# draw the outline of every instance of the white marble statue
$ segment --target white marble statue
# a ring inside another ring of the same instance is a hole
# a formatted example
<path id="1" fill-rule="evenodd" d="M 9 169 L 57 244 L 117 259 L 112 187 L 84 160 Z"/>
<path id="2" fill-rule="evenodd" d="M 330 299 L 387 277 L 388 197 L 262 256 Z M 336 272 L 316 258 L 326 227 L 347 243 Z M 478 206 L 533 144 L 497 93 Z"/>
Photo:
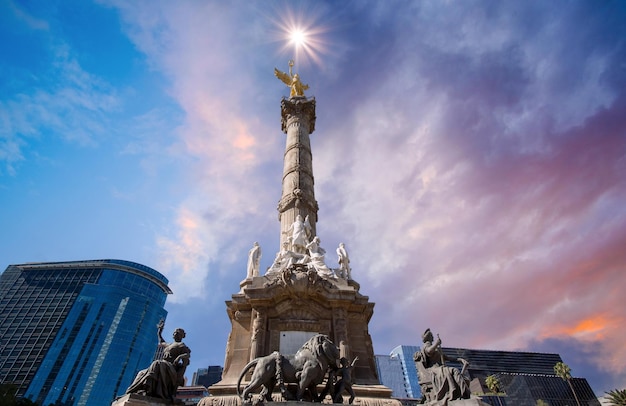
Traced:
<path id="1" fill-rule="evenodd" d="M 304 220 L 304 224 L 307 241 L 307 242 L 312 240 L 313 236 L 313 231 L 312 227 L 310 223 L 310 219 L 309 215 L 307 215 Z"/>
<path id="2" fill-rule="evenodd" d="M 342 241 L 336 251 L 338 256 L 339 272 L 339 276 L 346 279 L 351 279 L 351 274 L 350 261 L 346 248 L 345 250 L 345 245 Z"/>
<path id="3" fill-rule="evenodd" d="M 310 259 L 309 266 L 316 270 L 320 276 L 331 277 L 335 277 L 334 272 L 327 267 L 324 260 L 325 256 L 325 251 L 320 245 L 320 239 L 316 235 L 312 241 L 308 243 L 306 247 L 309 252 Z"/>
<path id="4" fill-rule="evenodd" d="M 253 247 L 249 252 L 248 256 L 247 271 L 247 278 L 251 278 L 259 275 L 259 271 L 260 261 L 262 254 L 262 252 L 258 242 L 254 242 Z"/>
<path id="5" fill-rule="evenodd" d="M 291 250 L 296 253 L 300 254 L 304 254 L 306 251 L 306 246 L 309 240 L 307 239 L 306 230 L 305 224 L 301 215 L 297 215 L 295 220 L 290 227 L 286 233 L 291 233 Z"/>
<path id="6" fill-rule="evenodd" d="M 283 270 L 295 263 L 304 263 L 308 261 L 308 255 L 303 254 L 299 254 L 289 250 L 289 241 L 283 242 L 281 251 L 278 252 L 272 265 L 267 272 L 268 274 L 282 271 Z"/>

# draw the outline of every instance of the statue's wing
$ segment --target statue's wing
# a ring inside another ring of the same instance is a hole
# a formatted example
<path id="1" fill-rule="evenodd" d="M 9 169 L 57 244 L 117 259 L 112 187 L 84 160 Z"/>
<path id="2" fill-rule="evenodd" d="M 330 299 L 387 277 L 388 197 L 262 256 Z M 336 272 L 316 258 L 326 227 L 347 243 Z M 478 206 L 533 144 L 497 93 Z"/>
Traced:
<path id="1" fill-rule="evenodd" d="M 286 73 L 278 70 L 278 69 L 275 68 L 274 71 L 275 76 L 281 80 L 284 83 L 289 86 L 290 86 L 292 81 L 290 76 Z"/>

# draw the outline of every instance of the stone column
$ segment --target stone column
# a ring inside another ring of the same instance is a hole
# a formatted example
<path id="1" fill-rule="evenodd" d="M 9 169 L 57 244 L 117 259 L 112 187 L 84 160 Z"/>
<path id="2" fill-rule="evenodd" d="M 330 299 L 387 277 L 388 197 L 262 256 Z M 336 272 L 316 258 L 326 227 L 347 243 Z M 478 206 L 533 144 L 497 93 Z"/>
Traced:
<path id="1" fill-rule="evenodd" d="M 340 356 L 343 357 L 349 358 L 350 354 L 349 348 L 349 344 L 347 338 L 348 334 L 347 327 L 347 312 L 345 308 L 341 307 L 342 308 L 333 308 L 333 324 L 335 335 L 334 339 L 338 346 L 340 350 Z"/>
<path id="2" fill-rule="evenodd" d="M 267 355 L 263 354 L 263 350 L 265 341 L 266 329 L 266 324 L 267 318 L 265 310 L 260 308 L 258 308 L 253 310 L 253 311 L 250 352 L 250 361 L 260 356 Z"/>
<path id="3" fill-rule="evenodd" d="M 315 120 L 315 98 L 309 99 L 305 97 L 292 97 L 287 99 L 283 98 L 281 104 L 281 123 L 282 131 L 287 135 L 284 157 L 284 166 L 282 180 L 282 195 L 278 205 L 279 218 L 281 225 L 280 248 L 290 236 L 287 232 L 298 214 L 304 219 L 308 216 L 312 231 L 312 236 L 316 236 L 316 227 L 318 208 L 314 193 L 314 181 L 312 163 L 312 155 L 309 135 L 314 132 Z"/>

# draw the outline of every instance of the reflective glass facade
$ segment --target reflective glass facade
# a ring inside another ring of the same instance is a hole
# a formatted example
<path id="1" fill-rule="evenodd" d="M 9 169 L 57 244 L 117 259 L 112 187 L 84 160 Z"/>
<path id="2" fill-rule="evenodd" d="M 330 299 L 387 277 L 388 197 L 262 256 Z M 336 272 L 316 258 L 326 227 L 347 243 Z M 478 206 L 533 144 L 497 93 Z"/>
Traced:
<path id="1" fill-rule="evenodd" d="M 402 345 L 397 347 L 396 347 L 391 351 L 391 355 L 399 358 L 404 379 L 404 385 L 407 398 L 421 398 L 421 393 L 419 384 L 417 378 L 417 370 L 414 361 L 414 355 L 420 348 L 416 346 Z"/>
<path id="2" fill-rule="evenodd" d="M 501 392 L 498 396 L 481 396 L 483 402 L 496 406 L 536 406 L 536 402 L 540 399 L 552 406 L 569 406 L 576 405 L 576 400 L 567 382 L 554 374 L 554 365 L 562 360 L 559 354 L 503 351 L 479 350 L 443 347 L 443 352 L 452 359 L 463 358 L 470 362 L 467 372 L 470 383 L 470 389 L 475 396 L 490 392 L 485 385 L 485 379 L 490 375 L 495 375 L 500 382 Z M 378 372 L 382 384 L 392 388 L 394 397 L 401 398 L 396 391 L 399 369 L 401 369 L 406 388 L 416 385 L 419 389 L 413 355 L 420 347 L 403 345 L 393 349 L 390 356 L 376 356 Z M 586 379 L 582 378 L 573 378 L 571 382 L 582 406 L 601 406 Z M 446 361 L 446 365 L 461 369 L 462 365 L 455 361 Z M 408 397 L 421 398 L 421 392 L 417 389 Z M 396 356 L 399 362 L 393 361 Z"/>
<path id="3" fill-rule="evenodd" d="M 407 398 L 408 396 L 405 386 L 405 380 L 402 371 L 402 367 L 400 363 L 400 359 L 395 355 L 375 355 L 377 373 L 381 383 L 385 386 L 392 390 L 392 397 L 397 398 Z"/>
<path id="4" fill-rule="evenodd" d="M 207 368 L 201 368 L 193 373 L 192 381 L 192 385 L 200 385 L 208 388 L 212 385 L 220 381 L 222 377 L 223 368 L 220 366 L 210 366 Z"/>
<path id="5" fill-rule="evenodd" d="M 0 352 L 0 378 L 3 382 L 13 382 L 19 386 L 19 394 L 43 404 L 108 406 L 115 397 L 122 395 L 138 371 L 151 362 L 157 342 L 155 324 L 167 315 L 163 307 L 169 290 L 166 278 L 153 269 L 132 262 L 116 260 L 100 260 L 10 265 L 0 277 Z"/>
<path id="6" fill-rule="evenodd" d="M 559 354 L 503 351 L 479 350 L 443 347 L 444 353 L 453 358 L 464 358 L 470 362 L 468 370 L 471 380 L 483 386 L 484 393 L 489 391 L 484 386 L 484 379 L 490 375 L 496 375 L 500 382 L 504 395 L 497 397 L 493 396 L 483 398 L 484 402 L 496 405 L 535 406 L 538 399 L 548 402 L 552 406 L 562 406 L 575 405 L 576 401 L 567 382 L 554 374 L 554 365 L 562 360 Z M 600 404 L 586 379 L 580 378 L 572 378 L 572 384 L 581 404 L 587 406 L 599 406 Z M 460 363 L 450 362 L 449 366 L 461 367 Z"/>
<path id="7" fill-rule="evenodd" d="M 381 383 L 382 384 L 392 389 L 392 396 L 399 399 L 417 399 L 421 398 L 421 392 L 417 377 L 417 371 L 413 360 L 415 352 L 419 351 L 419 347 L 415 346 L 402 345 L 394 348 L 391 352 L 389 356 L 383 355 L 375 355 L 378 375 Z"/>

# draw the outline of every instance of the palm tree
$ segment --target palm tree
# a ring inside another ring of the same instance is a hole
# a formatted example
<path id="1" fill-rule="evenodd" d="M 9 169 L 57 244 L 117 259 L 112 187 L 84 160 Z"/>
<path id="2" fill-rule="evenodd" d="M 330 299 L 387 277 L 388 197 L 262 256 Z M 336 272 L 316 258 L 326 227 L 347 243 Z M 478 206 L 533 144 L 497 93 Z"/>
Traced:
<path id="1" fill-rule="evenodd" d="M 615 389 L 608 392 L 606 392 L 606 398 L 611 406 L 626 406 L 626 389 L 620 390 Z"/>
<path id="2" fill-rule="evenodd" d="M 558 362 L 554 367 L 554 371 L 556 375 L 560 377 L 567 382 L 575 398 L 577 405 L 580 406 L 580 403 L 571 382 L 572 377 L 571 374 L 571 368 L 563 362 Z"/>
<path id="3" fill-rule="evenodd" d="M 502 406 L 502 404 L 500 398 L 498 394 L 500 391 L 500 384 L 499 380 L 496 375 L 489 375 L 485 380 L 485 384 L 486 384 L 491 393 L 498 397 L 498 401 L 500 405 L 501 406 Z"/>

